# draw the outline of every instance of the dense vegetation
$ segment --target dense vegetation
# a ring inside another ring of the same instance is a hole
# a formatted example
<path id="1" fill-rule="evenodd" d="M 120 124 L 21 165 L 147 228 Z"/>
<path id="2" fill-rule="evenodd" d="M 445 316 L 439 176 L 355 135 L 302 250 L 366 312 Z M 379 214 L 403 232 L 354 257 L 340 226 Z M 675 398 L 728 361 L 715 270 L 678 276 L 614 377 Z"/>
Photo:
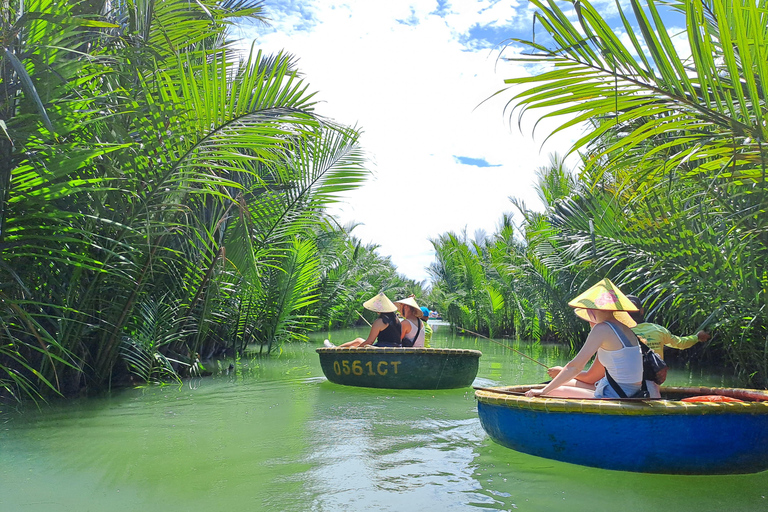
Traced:
<path id="1" fill-rule="evenodd" d="M 552 337 L 580 345 L 586 326 L 576 320 L 565 302 L 599 279 L 609 275 L 625 292 L 642 297 L 653 320 L 688 335 L 703 325 L 717 334 L 706 350 L 726 360 L 748 384 L 768 386 L 768 219 L 766 102 L 768 94 L 768 1 L 672 0 L 666 7 L 684 16 L 688 49 L 678 50 L 654 0 L 630 0 L 629 12 L 622 12 L 620 26 L 610 26 L 587 1 L 530 1 L 538 8 L 535 41 L 512 40 L 528 49 L 511 60 L 533 65 L 537 72 L 534 77 L 509 79 L 510 107 L 521 115 L 537 108 L 547 117 L 565 116 L 561 128 L 585 122 L 589 127 L 573 149 L 582 156 L 576 175 L 567 171 L 558 157 L 540 171 L 538 190 L 546 210 L 539 213 L 514 200 L 524 219 L 518 228 L 505 216 L 496 234 L 474 242 L 461 234 L 449 233 L 432 240 L 438 257 L 431 269 L 435 284 L 432 297 L 450 321 L 466 328 L 493 334 L 506 333 L 539 340 Z"/>
<path id="2" fill-rule="evenodd" d="M 582 157 L 575 174 L 557 157 L 539 172 L 538 191 L 546 209 L 540 213 L 513 199 L 524 221 L 518 226 L 505 214 L 495 235 L 472 241 L 465 234 L 447 233 L 434 239 L 433 289 L 427 299 L 420 284 L 399 276 L 391 262 L 353 236 L 353 226 L 339 226 L 324 210 L 337 196 L 368 178 L 357 130 L 317 115 L 312 93 L 290 55 L 239 54 L 226 31 L 233 22 L 265 22 L 262 2 L 254 0 L 15 1 L 0 3 L 0 249 L 2 253 L 0 300 L 0 399 L 70 395 L 125 383 L 175 379 L 202 371 L 202 360 L 256 346 L 267 354 L 285 341 L 306 339 L 307 331 L 361 322 L 359 303 L 383 289 L 393 298 L 415 293 L 420 303 L 437 308 L 453 324 L 490 335 L 508 334 L 536 340 L 555 339 L 579 346 L 587 331 L 565 302 L 604 275 L 645 300 L 652 319 L 682 333 L 705 326 L 717 334 L 705 351 L 733 366 L 747 383 L 768 385 L 768 335 L 766 253 L 766 105 L 768 1 L 674 0 L 666 6 L 685 16 L 687 49 L 680 54 L 653 1 L 632 0 L 620 27 L 610 26 L 587 1 L 538 2 L 535 41 L 511 41 L 530 50 L 513 58 L 539 71 L 533 77 L 508 79 L 511 114 L 541 110 L 546 117 L 565 116 L 562 128 L 585 123 L 590 127 L 572 149 Z"/>
<path id="3" fill-rule="evenodd" d="M 75 394 L 122 383 L 172 379 L 202 371 L 201 360 L 224 353 L 234 354 L 255 343 L 267 353 L 286 339 L 305 339 L 308 330 L 351 317 L 346 302 L 386 289 L 403 290 L 419 286 L 398 276 L 390 262 L 359 241 L 324 212 L 337 194 L 359 185 L 368 177 L 356 131 L 315 114 L 312 94 L 289 55 L 239 54 L 226 30 L 235 21 L 264 22 L 262 2 L 251 0 L 149 0 L 107 1 L 21 0 L 0 3 L 2 50 L 0 54 L 0 249 L 2 253 L 0 300 L 0 398 Z"/>

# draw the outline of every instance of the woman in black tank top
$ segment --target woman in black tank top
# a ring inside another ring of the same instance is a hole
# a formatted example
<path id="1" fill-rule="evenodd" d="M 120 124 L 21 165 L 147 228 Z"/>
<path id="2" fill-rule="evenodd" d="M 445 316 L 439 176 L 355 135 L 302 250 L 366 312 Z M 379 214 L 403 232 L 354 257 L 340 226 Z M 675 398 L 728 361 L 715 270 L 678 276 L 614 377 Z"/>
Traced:
<path id="1" fill-rule="evenodd" d="M 386 325 L 385 329 L 378 332 L 377 340 L 372 346 L 385 347 L 401 347 L 401 336 L 402 325 L 395 313 L 379 313 L 379 320 L 383 321 Z"/>
<path id="2" fill-rule="evenodd" d="M 367 309 L 379 313 L 378 317 L 371 326 L 371 329 L 367 338 L 357 338 L 354 340 L 343 344 L 337 347 L 328 340 L 324 340 L 324 345 L 329 348 L 354 348 L 367 346 L 388 347 L 401 347 L 401 325 L 399 320 L 395 314 L 397 308 L 387 296 L 380 292 L 378 295 L 367 301 L 362 305 Z"/>

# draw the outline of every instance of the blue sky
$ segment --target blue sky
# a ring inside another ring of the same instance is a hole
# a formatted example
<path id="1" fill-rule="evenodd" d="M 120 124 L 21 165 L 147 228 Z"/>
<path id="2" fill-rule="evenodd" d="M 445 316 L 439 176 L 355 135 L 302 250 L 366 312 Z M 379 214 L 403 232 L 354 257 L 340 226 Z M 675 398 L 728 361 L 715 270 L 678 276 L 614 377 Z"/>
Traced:
<path id="1" fill-rule="evenodd" d="M 268 52 L 286 51 L 298 57 L 298 65 L 320 103 L 318 112 L 345 124 L 363 129 L 361 141 L 374 176 L 364 187 L 345 196 L 345 202 L 332 210 L 342 223 L 360 223 L 353 233 L 364 241 L 380 245 L 379 254 L 391 256 L 400 273 L 419 281 L 427 279 L 426 267 L 434 260 L 430 240 L 445 232 L 493 233 L 503 212 L 514 212 L 509 196 L 519 197 L 531 208 L 542 207 L 533 189 L 536 168 L 546 165 L 552 152 L 564 153 L 580 133 L 574 129 L 544 141 L 556 123 L 542 122 L 533 130 L 538 114 L 528 114 L 518 126 L 518 117 L 505 110 L 512 93 L 493 94 L 504 88 L 504 78 L 529 75 L 531 71 L 501 58 L 503 42 L 512 37 L 531 39 L 533 10 L 527 1 L 459 0 L 343 0 L 267 0 L 265 4 L 270 26 L 238 26 L 233 33 L 247 49 L 255 41 L 256 47 Z M 603 15 L 617 10 L 613 1 L 592 2 Z M 502 53 L 508 55 L 520 49 L 508 47 Z"/>

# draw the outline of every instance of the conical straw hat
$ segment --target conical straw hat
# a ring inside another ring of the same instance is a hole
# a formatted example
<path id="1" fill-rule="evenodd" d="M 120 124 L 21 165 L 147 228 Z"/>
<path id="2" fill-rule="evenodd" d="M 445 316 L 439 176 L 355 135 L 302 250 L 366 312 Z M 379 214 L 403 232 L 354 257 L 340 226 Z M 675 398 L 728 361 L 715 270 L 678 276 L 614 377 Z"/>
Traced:
<path id="1" fill-rule="evenodd" d="M 387 296 L 383 293 L 379 293 L 379 294 L 365 302 L 364 302 L 363 306 L 368 310 L 380 313 L 396 312 L 397 308 Z"/>
<path id="2" fill-rule="evenodd" d="M 590 320 L 587 310 L 591 309 L 607 311 L 612 311 L 615 319 L 627 326 L 631 328 L 637 325 L 627 311 L 635 312 L 639 309 L 607 278 L 605 278 L 593 286 L 568 303 L 568 305 L 574 308 L 576 315 L 585 320 Z"/>
<path id="3" fill-rule="evenodd" d="M 420 315 L 421 311 L 418 305 L 413 296 L 409 296 L 409 297 L 395 301 L 396 305 L 397 303 L 401 304 L 406 305 L 413 307 L 418 310 Z"/>

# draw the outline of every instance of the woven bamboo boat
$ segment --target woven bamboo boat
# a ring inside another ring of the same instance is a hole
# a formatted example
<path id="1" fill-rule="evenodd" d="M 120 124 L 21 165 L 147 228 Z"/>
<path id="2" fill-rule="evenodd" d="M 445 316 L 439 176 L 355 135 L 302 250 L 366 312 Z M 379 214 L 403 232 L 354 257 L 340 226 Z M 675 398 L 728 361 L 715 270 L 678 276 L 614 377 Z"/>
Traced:
<path id="1" fill-rule="evenodd" d="M 662 387 L 662 400 L 586 400 L 536 397 L 528 398 L 522 394 L 536 385 L 477 389 L 478 412 L 481 424 L 493 441 L 514 450 L 559 461 L 607 469 L 652 473 L 685 474 L 723 474 L 760 472 L 768 469 L 768 391 L 761 390 L 696 387 Z M 737 399 L 737 402 L 706 401 L 690 402 L 681 400 L 696 396 L 703 400 Z"/>
<path id="2" fill-rule="evenodd" d="M 329 381 L 338 384 L 362 387 L 400 389 L 451 389 L 471 386 L 477 374 L 481 352 L 476 350 L 429 348 L 385 348 L 366 347 L 362 348 L 318 348 L 322 370 Z"/>

